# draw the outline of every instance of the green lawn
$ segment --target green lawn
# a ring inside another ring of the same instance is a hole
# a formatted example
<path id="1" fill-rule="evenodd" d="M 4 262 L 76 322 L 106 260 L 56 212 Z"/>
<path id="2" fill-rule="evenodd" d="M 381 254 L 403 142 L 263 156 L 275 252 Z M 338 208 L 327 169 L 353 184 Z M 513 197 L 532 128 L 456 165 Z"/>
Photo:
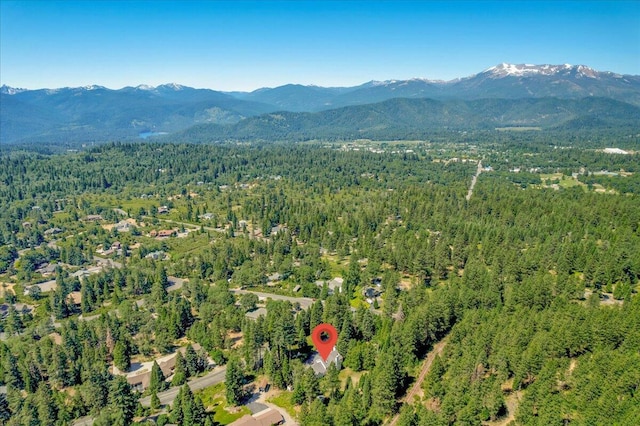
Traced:
<path id="1" fill-rule="evenodd" d="M 282 391 L 277 395 L 270 398 L 267 401 L 272 403 L 284 409 L 294 418 L 298 415 L 297 414 L 294 407 L 295 407 L 291 399 L 293 393 L 289 391 Z"/>

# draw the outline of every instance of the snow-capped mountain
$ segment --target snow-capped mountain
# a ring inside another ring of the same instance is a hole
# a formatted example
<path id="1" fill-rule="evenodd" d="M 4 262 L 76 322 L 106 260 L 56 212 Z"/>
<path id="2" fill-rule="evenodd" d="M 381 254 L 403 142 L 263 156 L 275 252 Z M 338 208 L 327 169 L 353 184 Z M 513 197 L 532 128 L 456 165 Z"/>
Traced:
<path id="1" fill-rule="evenodd" d="M 0 112 L 0 141 L 5 142 L 42 138 L 53 139 L 98 140 L 136 138 L 139 132 L 150 131 L 170 132 L 182 130 L 199 123 L 228 124 L 238 122 L 244 118 L 275 111 L 312 112 L 377 103 L 398 98 L 471 101 L 480 99 L 501 100 L 552 98 L 573 100 L 585 98 L 606 98 L 640 106 L 640 76 L 626 75 L 598 71 L 583 65 L 536 65 L 503 63 L 471 76 L 448 81 L 441 81 L 418 78 L 403 80 L 373 81 L 352 87 L 325 87 L 290 84 L 274 88 L 265 88 L 250 92 L 225 93 L 207 89 L 197 89 L 172 83 L 155 86 L 141 85 L 114 90 L 95 85 L 71 88 L 28 90 L 2 86 L 0 90 L 2 105 Z"/>
<path id="2" fill-rule="evenodd" d="M 372 103 L 394 98 L 416 98 L 457 99 L 466 100 L 488 98 L 527 98 L 554 97 L 572 99 L 587 97 L 606 97 L 640 105 L 640 76 L 622 75 L 609 72 L 597 71 L 585 65 L 548 65 L 512 64 L 502 63 L 479 73 L 463 78 L 447 81 L 418 78 L 402 80 L 370 81 L 359 86 L 342 88 L 314 88 L 314 92 L 322 96 L 311 96 L 307 86 L 290 85 L 271 89 L 260 89 L 251 93 L 233 94 L 244 99 L 274 104 L 286 110 L 295 111 L 317 111 L 344 106 Z M 286 86 L 286 97 L 279 96 Z"/>
<path id="3" fill-rule="evenodd" d="M 599 78 L 599 72 L 593 69 L 583 65 L 571 65 L 567 64 L 561 65 L 551 65 L 511 64 L 503 63 L 487 69 L 483 72 L 497 78 L 512 76 L 520 77 L 521 76 L 547 76 L 560 75 L 567 76 L 572 75 L 590 78 Z M 606 73 L 611 76 L 614 73 Z"/>
<path id="4" fill-rule="evenodd" d="M 0 92 L 1 94 L 14 95 L 21 92 L 28 90 L 26 89 L 18 88 L 14 88 L 6 85 L 2 85 L 1 87 L 0 85 Z"/>

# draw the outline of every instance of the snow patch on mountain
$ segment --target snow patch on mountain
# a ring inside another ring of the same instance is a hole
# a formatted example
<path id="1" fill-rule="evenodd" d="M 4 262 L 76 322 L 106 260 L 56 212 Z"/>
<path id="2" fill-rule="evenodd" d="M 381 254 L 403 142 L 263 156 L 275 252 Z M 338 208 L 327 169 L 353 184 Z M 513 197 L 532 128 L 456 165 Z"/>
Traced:
<path id="1" fill-rule="evenodd" d="M 16 88 L 5 85 L 0 86 L 0 93 L 10 95 L 14 95 L 28 90 L 29 89 Z"/>
<path id="2" fill-rule="evenodd" d="M 573 66 L 569 64 L 557 65 L 543 64 L 545 65 L 519 64 L 514 64 L 503 63 L 489 68 L 483 72 L 494 78 L 501 78 L 509 76 L 514 76 L 518 77 L 540 75 L 548 76 L 559 75 L 569 75 L 573 74 L 576 77 L 598 78 L 598 72 L 586 66 L 582 65 Z"/>

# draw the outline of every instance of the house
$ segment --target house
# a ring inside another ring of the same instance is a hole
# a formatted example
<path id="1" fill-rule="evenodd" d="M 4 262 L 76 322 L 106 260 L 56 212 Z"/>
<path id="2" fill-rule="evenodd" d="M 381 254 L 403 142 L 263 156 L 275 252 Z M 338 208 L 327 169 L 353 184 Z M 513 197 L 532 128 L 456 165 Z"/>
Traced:
<path id="1" fill-rule="evenodd" d="M 270 233 L 273 236 L 277 235 L 278 233 L 283 232 L 287 230 L 287 227 L 284 225 L 277 225 L 273 227 L 272 226 Z"/>
<path id="2" fill-rule="evenodd" d="M 158 362 L 158 365 L 160 369 L 165 377 L 168 377 L 172 375 L 175 368 L 176 362 L 176 355 L 174 354 L 173 356 L 169 357 Z"/>
<path id="3" fill-rule="evenodd" d="M 342 287 L 344 280 L 343 278 L 339 277 L 335 277 L 327 283 L 330 290 L 334 292 L 337 290 L 338 292 L 342 292 Z"/>
<path id="4" fill-rule="evenodd" d="M 282 279 L 282 275 L 279 273 L 277 272 L 271 275 L 267 276 L 268 281 L 275 282 L 275 281 L 279 281 Z"/>
<path id="5" fill-rule="evenodd" d="M 44 231 L 44 235 L 46 236 L 53 235 L 63 232 L 62 229 L 55 227 L 53 228 L 51 228 Z"/>
<path id="6" fill-rule="evenodd" d="M 340 277 L 336 277 L 331 280 L 327 281 L 319 280 L 314 282 L 318 287 L 322 288 L 326 284 L 329 290 L 329 294 L 332 294 L 336 292 L 342 292 L 342 287 L 344 280 L 344 279 Z"/>
<path id="7" fill-rule="evenodd" d="M 130 232 L 134 227 L 135 229 L 135 225 L 130 222 L 126 220 L 123 220 L 119 222 L 113 227 L 119 232 Z"/>
<path id="8" fill-rule="evenodd" d="M 44 276 L 52 275 L 56 270 L 57 265 L 53 264 L 45 264 L 45 265 L 37 269 L 36 270 L 36 271 Z"/>
<path id="9" fill-rule="evenodd" d="M 250 311 L 245 314 L 246 317 L 255 321 L 256 319 L 257 321 L 258 317 L 262 316 L 266 317 L 267 313 L 267 309 L 263 307 L 261 307 L 254 310 Z"/>
<path id="10" fill-rule="evenodd" d="M 380 291 L 371 287 L 370 287 L 363 289 L 363 294 L 366 298 L 371 299 L 378 297 L 381 293 Z"/>
<path id="11" fill-rule="evenodd" d="M 151 377 L 151 371 L 144 371 L 135 375 L 127 376 L 127 381 L 132 387 L 134 391 L 143 392 L 149 386 Z"/>
<path id="12" fill-rule="evenodd" d="M 268 408 L 260 412 L 252 415 L 246 415 L 235 421 L 229 424 L 229 426 L 264 426 L 279 425 L 284 423 L 284 419 L 282 415 L 276 410 L 272 408 Z"/>
<path id="13" fill-rule="evenodd" d="M 81 269 L 71 274 L 74 277 L 76 277 L 81 280 L 89 276 L 91 273 L 89 270 L 85 269 Z"/>
<path id="14" fill-rule="evenodd" d="M 206 213 L 199 216 L 200 219 L 209 220 L 213 219 L 214 215 L 213 213 Z"/>
<path id="15" fill-rule="evenodd" d="M 254 415 L 253 417 L 259 422 L 261 426 L 265 426 L 278 425 L 284 423 L 284 419 L 282 415 L 276 410 L 270 408 Z"/>
<path id="16" fill-rule="evenodd" d="M 86 221 L 100 221 L 104 220 L 102 216 L 100 215 L 88 215 L 83 219 Z"/>
<path id="17" fill-rule="evenodd" d="M 177 231 L 172 229 L 173 230 L 161 230 L 157 232 L 157 238 L 166 238 L 171 237 L 175 235 Z"/>
<path id="18" fill-rule="evenodd" d="M 169 209 L 167 205 L 158 207 L 158 213 L 161 214 L 165 214 L 169 213 Z"/>
<path id="19" fill-rule="evenodd" d="M 82 295 L 80 291 L 73 291 L 68 294 L 67 299 L 69 303 L 75 306 L 80 306 L 82 302 Z"/>
<path id="20" fill-rule="evenodd" d="M 342 355 L 338 352 L 335 346 L 325 361 L 317 352 L 304 363 L 313 369 L 316 375 L 325 375 L 330 364 L 334 363 L 339 369 L 343 360 Z"/>
<path id="21" fill-rule="evenodd" d="M 114 250 L 110 248 L 105 250 L 103 245 L 100 245 L 96 251 L 96 253 L 106 256 L 108 256 L 114 253 Z"/>
<path id="22" fill-rule="evenodd" d="M 146 258 L 156 260 L 165 260 L 167 256 L 166 255 L 164 251 L 155 251 L 150 253 L 149 253 L 144 257 Z"/>

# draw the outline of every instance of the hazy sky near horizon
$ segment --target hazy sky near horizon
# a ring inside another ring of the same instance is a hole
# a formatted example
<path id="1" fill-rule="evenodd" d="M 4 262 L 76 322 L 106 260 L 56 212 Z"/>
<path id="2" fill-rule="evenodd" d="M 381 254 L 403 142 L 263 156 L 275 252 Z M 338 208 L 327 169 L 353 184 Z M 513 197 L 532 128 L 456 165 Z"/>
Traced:
<path id="1" fill-rule="evenodd" d="M 113 89 L 141 84 L 155 85 L 172 82 L 195 87 L 245 91 L 291 83 L 331 86 L 351 86 L 374 80 L 421 78 L 448 80 L 473 74 L 499 63 L 578 64 L 623 74 L 640 74 L 640 1 L 510 2 L 465 1 L 449 2 L 398 1 L 314 1 L 251 2 L 199 1 L 0 1 L 0 84 L 30 89 L 99 84 Z"/>

